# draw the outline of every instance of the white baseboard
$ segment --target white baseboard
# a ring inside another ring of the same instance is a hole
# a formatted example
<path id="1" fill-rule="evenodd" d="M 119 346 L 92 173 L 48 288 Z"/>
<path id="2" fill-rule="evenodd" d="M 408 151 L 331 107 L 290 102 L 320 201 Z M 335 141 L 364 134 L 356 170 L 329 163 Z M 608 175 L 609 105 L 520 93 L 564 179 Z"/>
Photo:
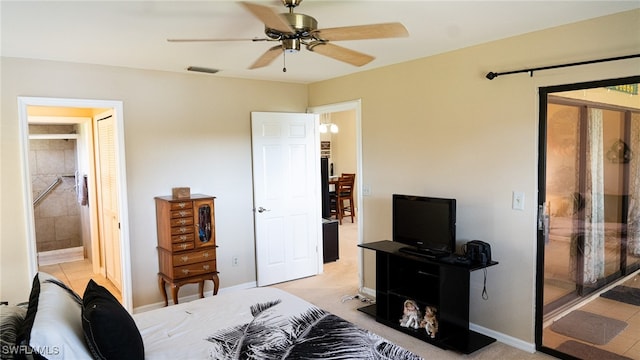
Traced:
<path id="1" fill-rule="evenodd" d="M 80 247 L 76 247 L 63 249 L 40 252 L 37 254 L 38 258 L 38 265 L 43 266 L 55 264 L 68 262 L 79 261 L 84 259 L 84 249 L 81 245 Z"/>
<path id="2" fill-rule="evenodd" d="M 359 290 L 365 295 L 367 295 L 372 298 L 375 299 L 376 295 L 376 291 L 374 289 L 368 288 L 363 288 Z"/>
<path id="3" fill-rule="evenodd" d="M 469 329 L 477 332 L 494 338 L 498 341 L 505 344 L 521 350 L 525 351 L 529 353 L 535 353 L 536 349 L 535 344 L 526 342 L 520 339 L 483 327 L 473 323 L 470 323 Z"/>
<path id="4" fill-rule="evenodd" d="M 256 282 L 249 282 L 243 284 L 235 285 L 230 287 L 220 288 L 218 294 L 239 290 L 253 288 L 257 286 Z M 165 307 L 164 306 L 164 301 L 154 303 L 133 308 L 133 313 L 139 313 L 161 308 Z M 186 296 L 180 297 L 178 300 L 180 304 L 199 299 L 199 294 L 194 294 Z M 205 297 L 213 296 L 213 290 L 209 290 L 204 292 Z M 168 301 L 169 305 L 173 304 L 170 293 L 168 293 L 169 300 Z"/>

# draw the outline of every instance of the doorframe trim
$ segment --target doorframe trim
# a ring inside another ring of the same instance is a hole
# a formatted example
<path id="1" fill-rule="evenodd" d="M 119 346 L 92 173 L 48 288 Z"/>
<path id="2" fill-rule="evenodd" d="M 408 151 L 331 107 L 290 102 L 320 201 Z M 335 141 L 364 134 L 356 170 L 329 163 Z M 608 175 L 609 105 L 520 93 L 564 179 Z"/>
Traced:
<path id="1" fill-rule="evenodd" d="M 31 280 L 38 272 L 34 214 L 32 205 L 33 201 L 32 188 L 30 178 L 29 155 L 29 147 L 28 106 L 68 107 L 77 108 L 112 108 L 116 117 L 115 135 L 117 140 L 116 158 L 118 175 L 118 184 L 120 224 L 120 238 L 122 242 L 120 257 L 121 261 L 122 283 L 122 306 L 131 313 L 133 309 L 132 293 L 130 244 L 129 233 L 126 173 L 123 102 L 114 100 L 71 99 L 66 98 L 28 97 L 19 96 L 17 100 L 18 106 L 20 161 L 22 165 L 24 209 L 26 222 L 27 248 L 27 255 L 29 276 Z"/>
<path id="2" fill-rule="evenodd" d="M 362 103 L 361 99 L 354 100 L 337 103 L 314 106 L 308 107 L 307 112 L 320 114 L 321 113 L 337 112 L 355 110 L 356 154 L 356 171 L 359 176 L 356 176 L 356 202 L 358 205 L 358 222 L 357 226 L 358 232 L 357 244 L 363 244 L 363 238 L 364 211 L 362 190 L 363 185 L 362 146 Z M 363 291 L 364 283 L 363 249 L 358 248 L 358 287 L 359 291 Z"/>

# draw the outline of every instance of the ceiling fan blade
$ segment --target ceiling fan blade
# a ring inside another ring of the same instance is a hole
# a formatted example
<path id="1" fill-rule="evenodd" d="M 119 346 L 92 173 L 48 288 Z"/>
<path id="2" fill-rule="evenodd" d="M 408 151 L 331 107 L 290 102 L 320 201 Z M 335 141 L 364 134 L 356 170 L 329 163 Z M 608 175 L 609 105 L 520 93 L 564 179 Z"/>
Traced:
<path id="1" fill-rule="evenodd" d="M 315 33 L 317 38 L 329 41 L 356 40 L 405 37 L 410 36 L 407 30 L 402 23 L 395 22 L 393 23 L 385 23 L 365 25 L 340 27 L 334 28 L 320 29 Z"/>
<path id="2" fill-rule="evenodd" d="M 310 44 L 307 48 L 311 51 L 351 64 L 355 66 L 362 66 L 370 62 L 375 59 L 374 57 L 366 54 L 349 49 L 329 43 L 324 43 L 320 42 L 318 43 Z"/>
<path id="3" fill-rule="evenodd" d="M 264 67 L 268 65 L 274 61 L 278 57 L 283 53 L 283 49 L 281 45 L 277 45 L 269 49 L 250 66 L 249 69 L 254 69 Z"/>
<path id="4" fill-rule="evenodd" d="M 294 30 L 291 26 L 277 11 L 270 7 L 248 2 L 241 2 L 239 3 L 249 11 L 256 17 L 265 24 L 266 27 L 277 30 L 283 33 L 288 33 L 292 34 L 296 32 Z"/>
<path id="5" fill-rule="evenodd" d="M 272 41 L 271 39 L 263 38 L 250 38 L 252 39 L 246 38 L 193 38 L 189 39 L 167 39 L 168 42 L 223 42 L 246 41 L 251 41 L 255 42 L 262 41 Z"/>

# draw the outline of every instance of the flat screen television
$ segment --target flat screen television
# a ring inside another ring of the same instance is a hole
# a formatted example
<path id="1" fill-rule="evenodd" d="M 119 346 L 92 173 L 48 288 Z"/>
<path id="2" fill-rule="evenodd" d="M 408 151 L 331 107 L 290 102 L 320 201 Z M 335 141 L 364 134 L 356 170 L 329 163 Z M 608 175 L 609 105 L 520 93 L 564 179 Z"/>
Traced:
<path id="1" fill-rule="evenodd" d="M 421 252 L 445 255 L 455 253 L 456 241 L 456 199 L 408 195 L 392 194 L 392 240 L 408 245 Z"/>

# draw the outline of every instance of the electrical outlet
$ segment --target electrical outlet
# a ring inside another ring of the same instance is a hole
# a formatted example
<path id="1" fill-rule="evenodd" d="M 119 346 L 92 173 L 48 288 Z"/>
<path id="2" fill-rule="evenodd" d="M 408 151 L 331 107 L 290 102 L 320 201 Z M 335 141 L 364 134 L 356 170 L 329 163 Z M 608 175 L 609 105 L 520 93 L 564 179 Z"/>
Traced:
<path id="1" fill-rule="evenodd" d="M 370 196 L 371 194 L 371 189 L 370 185 L 366 184 L 363 184 L 362 195 L 365 196 Z"/>
<path id="2" fill-rule="evenodd" d="M 232 266 L 234 266 L 234 267 L 239 265 L 239 260 L 238 256 L 233 256 L 232 259 Z"/>

